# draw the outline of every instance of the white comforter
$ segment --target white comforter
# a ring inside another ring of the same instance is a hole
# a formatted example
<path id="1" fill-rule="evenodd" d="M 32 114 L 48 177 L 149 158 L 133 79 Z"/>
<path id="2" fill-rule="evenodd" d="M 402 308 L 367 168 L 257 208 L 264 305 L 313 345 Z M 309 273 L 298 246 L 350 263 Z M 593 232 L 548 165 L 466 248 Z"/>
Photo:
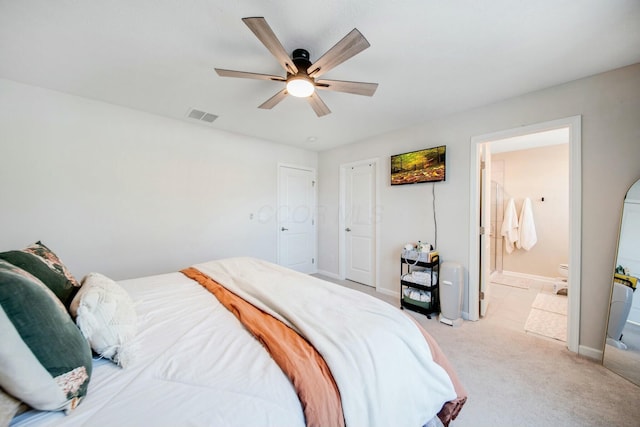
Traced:
<path id="1" fill-rule="evenodd" d="M 68 417 L 59 412 L 31 412 L 15 418 L 11 426 L 53 426 L 122 427 L 237 426 L 304 427 L 304 416 L 296 393 L 288 379 L 260 344 L 214 296 L 201 286 L 180 273 L 163 275 L 119 282 L 130 294 L 134 300 L 139 318 L 139 332 L 135 340 L 139 348 L 137 360 L 124 370 L 107 360 L 95 361 L 87 396 Z"/>
<path id="2" fill-rule="evenodd" d="M 311 342 L 327 362 L 340 390 L 346 425 L 352 427 L 422 426 L 434 417 L 446 401 L 455 399 L 456 394 L 447 373 L 432 360 L 430 351 L 422 335 L 413 322 L 397 309 L 379 300 L 276 265 L 252 258 L 232 258 L 195 265 L 195 267 L 243 298 L 289 325 Z"/>
<path id="3" fill-rule="evenodd" d="M 178 272 L 119 282 L 136 303 L 139 332 L 135 339 L 139 349 L 137 360 L 124 370 L 107 360 L 95 360 L 88 395 L 68 417 L 59 412 L 29 412 L 14 419 L 11 426 L 172 426 L 238 426 L 291 427 L 304 426 L 304 415 L 293 386 L 262 346 L 218 300 L 203 287 Z M 444 371 L 432 362 L 429 350 L 415 325 L 394 307 L 354 291 L 260 261 L 242 258 L 199 265 L 200 269 L 240 294 L 247 294 L 250 301 L 261 295 L 265 302 L 257 304 L 274 313 L 308 337 L 327 360 L 342 394 L 343 406 L 348 427 L 391 426 L 420 426 L 428 422 L 437 423 L 435 415 L 445 401 L 455 398 L 453 388 Z M 229 279 L 232 269 L 239 275 L 237 279 Z M 291 310 L 280 307 L 291 304 Z"/>

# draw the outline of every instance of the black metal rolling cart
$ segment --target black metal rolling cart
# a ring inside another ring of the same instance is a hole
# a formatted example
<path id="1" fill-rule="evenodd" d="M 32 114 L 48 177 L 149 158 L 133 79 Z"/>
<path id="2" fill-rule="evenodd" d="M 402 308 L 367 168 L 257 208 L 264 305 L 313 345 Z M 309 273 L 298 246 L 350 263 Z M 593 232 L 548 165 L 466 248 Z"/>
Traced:
<path id="1" fill-rule="evenodd" d="M 438 254 L 423 253 L 415 251 L 406 251 L 401 255 L 400 298 L 401 304 L 400 309 L 406 308 L 425 315 L 430 319 L 432 313 L 438 313 L 440 309 L 439 286 L 439 268 L 440 262 Z M 418 267 L 426 269 L 420 273 L 427 274 L 431 280 L 423 281 L 417 281 L 411 274 L 412 267 Z"/>

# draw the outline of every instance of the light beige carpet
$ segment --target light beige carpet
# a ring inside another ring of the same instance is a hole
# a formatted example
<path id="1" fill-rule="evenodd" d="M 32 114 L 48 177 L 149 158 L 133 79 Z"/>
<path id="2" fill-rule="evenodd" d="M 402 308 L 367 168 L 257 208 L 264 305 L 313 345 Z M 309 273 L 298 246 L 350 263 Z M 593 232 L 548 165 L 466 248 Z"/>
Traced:
<path id="1" fill-rule="evenodd" d="M 435 315 L 432 319 L 409 310 L 403 312 L 417 320 L 436 340 L 451 362 L 468 392 L 469 398 L 457 419 L 451 423 L 450 427 L 609 427 L 638 427 L 640 418 L 640 405 L 631 404 L 633 397 L 640 396 L 640 388 L 605 368 L 599 363 L 570 352 L 562 342 L 552 339 L 542 339 L 538 335 L 525 332 L 521 325 L 519 330 L 509 329 L 500 323 L 487 320 L 466 321 L 459 327 L 452 327 L 439 322 Z M 375 296 L 399 308 L 398 296 L 379 293 L 373 288 L 347 281 L 342 281 L 318 275 L 319 277 Z"/>
<path id="2" fill-rule="evenodd" d="M 567 297 L 553 294 L 539 293 L 534 301 L 529 315 L 525 324 L 525 331 L 561 341 L 566 342 L 567 330 Z"/>

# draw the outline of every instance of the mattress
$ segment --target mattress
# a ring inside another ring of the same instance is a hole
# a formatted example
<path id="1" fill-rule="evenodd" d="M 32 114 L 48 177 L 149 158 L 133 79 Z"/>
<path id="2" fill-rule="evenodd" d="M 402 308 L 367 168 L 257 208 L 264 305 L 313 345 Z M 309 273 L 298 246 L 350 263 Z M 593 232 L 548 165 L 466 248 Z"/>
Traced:
<path id="1" fill-rule="evenodd" d="M 67 416 L 61 412 L 28 411 L 14 418 L 10 426 L 79 426 L 142 425 L 165 426 L 187 425 L 194 426 L 305 426 L 305 418 L 300 401 L 291 382 L 263 346 L 219 300 L 205 288 L 180 272 L 118 282 L 134 300 L 138 317 L 138 332 L 134 340 L 135 360 L 124 369 L 105 359 L 94 359 L 92 375 L 87 395 L 79 406 Z M 378 359 L 388 365 L 374 368 L 399 374 L 393 359 Z M 321 281 L 323 292 L 334 289 L 339 294 L 344 288 Z M 424 425 L 439 425 L 434 412 L 424 419 Z M 398 376 L 393 393 L 403 392 L 403 376 Z M 360 392 L 357 385 L 343 396 L 358 396 Z M 294 327 L 305 328 L 304 324 L 296 321 Z M 363 294 L 359 298 L 380 301 Z M 248 301 L 253 295 L 243 295 Z M 376 378 L 369 382 L 375 387 Z M 342 370 L 339 375 L 350 376 Z M 264 310 L 271 310 L 267 302 Z M 371 392 L 362 390 L 367 397 Z M 289 321 L 285 313 L 283 321 Z M 292 295 L 291 300 L 301 296 Z"/>

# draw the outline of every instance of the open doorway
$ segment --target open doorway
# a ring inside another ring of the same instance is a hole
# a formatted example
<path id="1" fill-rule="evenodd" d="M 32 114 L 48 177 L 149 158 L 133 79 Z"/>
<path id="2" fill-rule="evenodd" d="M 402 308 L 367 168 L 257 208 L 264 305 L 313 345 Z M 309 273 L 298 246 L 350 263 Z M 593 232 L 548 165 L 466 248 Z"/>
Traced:
<path id="1" fill-rule="evenodd" d="M 510 329 L 552 339 L 562 343 L 566 342 L 567 325 L 568 289 L 567 271 L 569 250 L 569 128 L 565 127 L 495 141 L 487 142 L 491 155 L 489 203 L 490 222 L 489 231 L 489 274 L 490 302 L 487 314 L 480 314 Z"/>
<path id="2" fill-rule="evenodd" d="M 481 292 L 481 288 L 487 290 L 490 278 L 490 263 L 486 261 L 490 255 L 491 248 L 488 243 L 490 226 L 489 222 L 490 214 L 483 218 L 480 210 L 482 195 L 488 200 L 490 180 L 485 179 L 486 186 L 482 187 L 481 176 L 482 164 L 481 159 L 486 160 L 484 154 L 491 142 L 531 134 L 560 129 L 567 129 L 569 142 L 569 213 L 570 223 L 568 231 L 569 237 L 569 263 L 568 280 L 571 284 L 572 291 L 568 297 L 567 324 L 567 345 L 571 351 L 578 352 L 580 295 L 580 235 L 581 225 L 580 216 L 581 196 L 580 153 L 581 139 L 580 135 L 581 125 L 581 118 L 577 116 L 475 137 L 471 140 L 471 196 L 469 285 L 468 313 L 465 313 L 469 320 L 478 320 L 480 316 L 480 306 L 481 296 L 488 297 L 488 292 Z M 480 223 L 484 218 L 484 224 Z"/>

